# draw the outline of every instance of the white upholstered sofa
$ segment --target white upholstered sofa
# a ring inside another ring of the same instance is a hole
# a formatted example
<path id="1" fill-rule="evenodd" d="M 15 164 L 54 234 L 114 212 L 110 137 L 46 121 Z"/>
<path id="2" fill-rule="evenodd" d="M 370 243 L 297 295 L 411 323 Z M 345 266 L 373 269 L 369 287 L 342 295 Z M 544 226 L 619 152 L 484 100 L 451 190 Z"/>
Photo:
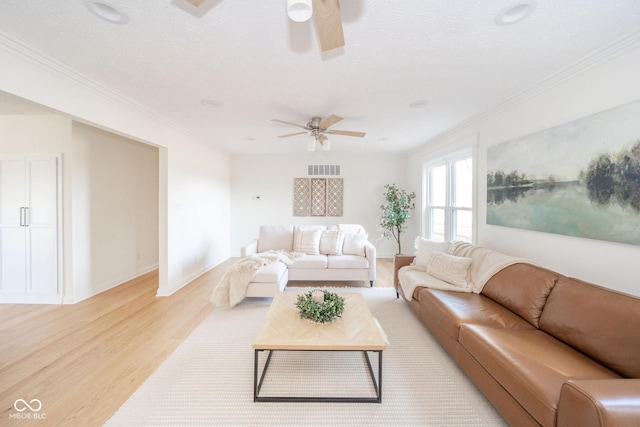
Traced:
<path id="1" fill-rule="evenodd" d="M 270 297 L 283 290 L 289 280 L 322 281 L 369 281 L 372 287 L 376 276 L 376 249 L 368 240 L 368 235 L 362 226 L 357 224 L 340 224 L 331 226 L 315 225 L 296 226 L 292 225 L 264 225 L 260 227 L 258 238 L 252 241 L 241 248 L 241 256 L 245 257 L 263 252 L 277 250 L 306 253 L 290 265 L 279 262 L 267 264 L 255 274 L 248 286 L 246 296 L 251 297 Z"/>

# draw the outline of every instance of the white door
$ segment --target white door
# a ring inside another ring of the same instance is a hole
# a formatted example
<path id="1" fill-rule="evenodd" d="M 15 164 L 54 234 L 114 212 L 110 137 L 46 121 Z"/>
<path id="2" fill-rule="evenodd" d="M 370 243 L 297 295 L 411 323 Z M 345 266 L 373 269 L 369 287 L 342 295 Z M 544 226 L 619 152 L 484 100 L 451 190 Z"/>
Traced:
<path id="1" fill-rule="evenodd" d="M 0 160 L 1 215 L 0 220 L 0 301 L 19 303 L 53 303 L 61 301 L 58 276 L 58 159 L 54 156 L 5 157 Z"/>
<path id="2" fill-rule="evenodd" d="M 26 180 L 26 163 L 24 159 L 18 158 L 14 159 L 8 159 L 0 161 L 0 202 L 1 206 L 0 229 L 0 251 L 1 255 L 0 268 L 0 292 L 3 296 L 24 295 L 27 275 L 27 245 L 24 224 Z"/>

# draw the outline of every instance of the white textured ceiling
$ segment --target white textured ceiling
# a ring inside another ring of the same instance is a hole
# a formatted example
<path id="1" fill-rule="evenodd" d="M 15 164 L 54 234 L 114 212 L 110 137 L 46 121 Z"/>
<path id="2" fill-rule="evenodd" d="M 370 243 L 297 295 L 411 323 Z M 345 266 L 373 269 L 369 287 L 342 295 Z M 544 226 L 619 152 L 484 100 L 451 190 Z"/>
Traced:
<path id="1" fill-rule="evenodd" d="M 312 21 L 296 24 L 286 17 L 286 0 L 208 0 L 197 10 L 183 0 L 107 0 L 128 16 L 128 24 L 114 25 L 91 14 L 82 0 L 1 0 L 0 5 L 0 30 L 14 37 L 150 111 L 202 137 L 209 144 L 231 154 L 306 151 L 305 136 L 280 139 L 275 136 L 295 132 L 296 128 L 270 122 L 274 118 L 304 124 L 313 116 L 339 115 L 346 118 L 332 128 L 367 132 L 366 138 L 332 137 L 332 150 L 348 152 L 406 152 L 549 76 L 614 41 L 637 30 L 640 23 L 640 0 L 539 0 L 534 14 L 516 25 L 498 26 L 493 22 L 498 13 L 516 0 L 341 0 L 346 47 L 321 54 Z M 410 102 L 428 100 L 424 108 L 409 108 Z M 200 105 L 203 99 L 213 100 L 220 105 L 210 108 Z"/>

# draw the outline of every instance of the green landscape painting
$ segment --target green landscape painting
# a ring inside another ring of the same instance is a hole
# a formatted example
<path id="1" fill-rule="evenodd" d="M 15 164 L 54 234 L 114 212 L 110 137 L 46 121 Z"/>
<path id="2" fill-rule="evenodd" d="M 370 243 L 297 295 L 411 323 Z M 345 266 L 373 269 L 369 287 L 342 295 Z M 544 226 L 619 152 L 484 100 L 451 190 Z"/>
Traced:
<path id="1" fill-rule="evenodd" d="M 528 136 L 489 147 L 487 153 L 487 224 L 517 228 L 572 236 L 640 245 L 640 100 L 625 105 L 548 129 Z"/>

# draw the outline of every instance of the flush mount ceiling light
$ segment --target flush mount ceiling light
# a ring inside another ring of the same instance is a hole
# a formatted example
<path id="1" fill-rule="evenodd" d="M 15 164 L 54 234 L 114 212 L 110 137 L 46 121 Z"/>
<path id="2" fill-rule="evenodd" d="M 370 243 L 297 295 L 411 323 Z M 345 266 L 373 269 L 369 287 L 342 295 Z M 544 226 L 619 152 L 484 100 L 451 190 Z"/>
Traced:
<path id="1" fill-rule="evenodd" d="M 503 26 L 510 25 L 521 21 L 530 16 L 534 11 L 537 5 L 536 0 L 527 0 L 512 4 L 506 7 L 499 12 L 495 19 L 495 24 Z"/>
<path id="2" fill-rule="evenodd" d="M 84 3 L 87 8 L 94 14 L 100 18 L 112 23 L 119 24 L 123 24 L 128 22 L 128 18 L 126 14 L 125 14 L 107 1 L 101 0 L 85 0 Z"/>
<path id="3" fill-rule="evenodd" d="M 292 20 L 296 22 L 304 22 L 310 19 L 313 13 L 312 0 L 287 0 L 287 11 L 288 17 Z"/>
<path id="4" fill-rule="evenodd" d="M 424 100 L 419 100 L 411 103 L 408 105 L 412 108 L 422 108 L 427 106 L 428 105 L 428 101 Z"/>
<path id="5" fill-rule="evenodd" d="M 213 100 L 205 99 L 200 101 L 201 105 L 202 105 L 209 108 L 215 108 L 220 106 L 219 102 Z"/>

